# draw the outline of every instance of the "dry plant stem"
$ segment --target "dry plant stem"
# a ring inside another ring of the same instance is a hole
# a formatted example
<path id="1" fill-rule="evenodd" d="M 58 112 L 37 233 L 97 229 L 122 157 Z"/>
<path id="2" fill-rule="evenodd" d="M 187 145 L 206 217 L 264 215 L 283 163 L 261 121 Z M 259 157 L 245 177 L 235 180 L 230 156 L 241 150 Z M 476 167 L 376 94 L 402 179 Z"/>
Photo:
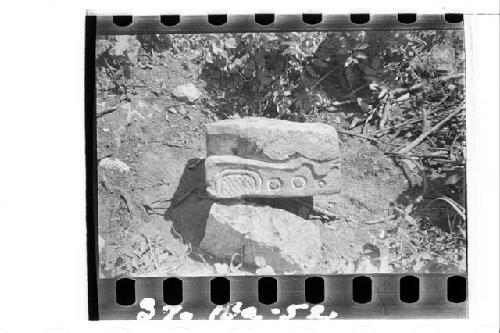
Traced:
<path id="1" fill-rule="evenodd" d="M 378 130 L 373 133 L 374 135 L 381 136 L 386 132 L 388 132 L 395 129 L 399 129 L 405 126 L 417 123 L 423 121 L 423 118 L 419 118 L 417 119 L 409 120 L 394 126 L 389 127 Z M 438 115 L 429 116 L 430 115 L 430 111 L 427 115 L 428 115 L 428 118 L 427 119 L 429 120 L 437 117 Z"/>
<path id="2" fill-rule="evenodd" d="M 334 73 L 333 72 L 337 69 L 334 68 L 334 69 L 328 72 L 320 78 L 317 82 L 312 85 L 311 89 L 313 89 L 318 85 L 325 79 L 330 75 Z"/>
<path id="3" fill-rule="evenodd" d="M 437 130 L 454 116 L 460 112 L 462 111 L 463 106 L 461 106 L 452 112 L 441 121 L 430 129 L 430 130 L 426 132 L 421 134 L 418 138 L 411 143 L 397 152 L 400 154 L 405 154 L 409 152 L 409 151 L 417 146 L 426 138 L 432 133 Z"/>
<path id="4" fill-rule="evenodd" d="M 375 113 L 376 109 L 373 109 L 370 113 L 368 117 L 366 119 L 363 126 L 361 132 L 362 130 L 362 134 L 366 133 L 365 132 L 365 128 L 366 129 L 369 122 L 373 117 L 373 116 Z"/>
<path id="5" fill-rule="evenodd" d="M 385 124 L 388 118 L 390 111 L 390 106 L 388 103 L 388 97 L 387 95 L 384 99 L 384 102 L 382 108 L 382 116 L 379 123 L 379 129 L 383 129 L 385 128 Z"/>
<path id="6" fill-rule="evenodd" d="M 461 74 L 457 74 L 441 77 L 432 80 L 430 81 L 436 82 L 440 82 L 447 81 L 455 79 L 459 79 L 465 76 L 465 73 L 459 73 Z"/>
<path id="7" fill-rule="evenodd" d="M 423 122 L 422 127 L 422 133 L 424 133 L 428 132 L 429 126 L 428 113 L 426 108 L 422 108 L 422 112 L 423 116 L 422 118 Z"/>
<path id="8" fill-rule="evenodd" d="M 107 192 L 111 193 L 113 192 L 108 183 L 107 179 L 104 174 L 101 177 L 101 183 L 104 188 Z"/>
<path id="9" fill-rule="evenodd" d="M 109 108 L 100 112 L 101 113 L 97 113 L 96 118 L 99 118 L 105 115 L 113 112 L 117 110 L 117 107 L 112 107 L 110 108 Z"/>
<path id="10" fill-rule="evenodd" d="M 423 121 L 425 121 L 425 117 L 426 118 L 428 122 L 429 120 L 435 118 L 440 115 L 432 115 L 437 109 L 440 105 L 446 101 L 450 95 L 451 94 L 447 94 L 445 97 L 435 104 L 431 110 L 424 109 L 423 112 L 426 112 L 425 113 L 424 117 L 419 118 L 406 121 L 397 125 L 385 128 L 382 128 L 374 132 L 375 135 L 382 135 L 383 133 L 409 125 Z"/>
<path id="11" fill-rule="evenodd" d="M 433 201 L 437 200 L 441 200 L 444 201 L 450 205 L 461 217 L 464 221 L 466 218 L 466 210 L 462 206 L 452 199 L 445 196 L 444 196 L 433 200 Z"/>
<path id="12" fill-rule="evenodd" d="M 337 129 L 337 132 L 340 133 L 347 135 L 360 137 L 373 142 L 378 143 L 379 143 L 379 140 L 369 136 L 362 134 L 348 131 L 340 129 Z"/>
<path id="13" fill-rule="evenodd" d="M 184 194 L 177 200 L 172 204 L 172 208 L 175 208 L 177 206 L 190 196 L 197 188 L 198 187 L 193 187 Z"/>
<path id="14" fill-rule="evenodd" d="M 396 152 L 385 152 L 385 155 L 395 156 L 398 157 L 411 159 L 424 158 L 438 158 L 449 155 L 447 151 L 437 151 L 432 153 L 414 154 L 415 153 L 409 154 L 403 154 Z"/>
<path id="15" fill-rule="evenodd" d="M 395 218 L 397 216 L 393 214 L 389 216 L 384 218 L 371 220 L 365 221 L 362 222 L 365 224 L 374 224 L 383 223 L 391 220 Z"/>
<path id="16" fill-rule="evenodd" d="M 366 84 L 364 84 L 353 90 L 353 91 L 346 95 L 341 98 L 344 99 L 345 99 L 349 97 L 352 97 L 358 92 L 366 87 L 370 86 L 369 85 L 367 82 Z"/>
<path id="17" fill-rule="evenodd" d="M 195 254 L 200 257 L 202 259 L 203 263 L 208 264 L 204 257 L 200 254 L 198 253 Z"/>

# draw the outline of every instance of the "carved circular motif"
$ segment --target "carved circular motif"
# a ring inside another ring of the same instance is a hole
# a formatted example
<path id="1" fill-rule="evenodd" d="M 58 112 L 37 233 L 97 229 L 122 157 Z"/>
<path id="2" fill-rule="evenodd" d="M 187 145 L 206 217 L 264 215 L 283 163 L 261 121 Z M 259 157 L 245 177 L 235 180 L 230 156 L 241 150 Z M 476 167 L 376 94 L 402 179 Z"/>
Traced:
<path id="1" fill-rule="evenodd" d="M 282 181 L 278 178 L 273 178 L 269 180 L 268 185 L 269 189 L 273 191 L 276 191 L 280 189 L 282 185 Z"/>
<path id="2" fill-rule="evenodd" d="M 292 180 L 292 186 L 296 189 L 301 189 L 305 188 L 306 183 L 306 179 L 303 177 L 301 176 L 297 176 L 299 177 L 294 177 Z"/>

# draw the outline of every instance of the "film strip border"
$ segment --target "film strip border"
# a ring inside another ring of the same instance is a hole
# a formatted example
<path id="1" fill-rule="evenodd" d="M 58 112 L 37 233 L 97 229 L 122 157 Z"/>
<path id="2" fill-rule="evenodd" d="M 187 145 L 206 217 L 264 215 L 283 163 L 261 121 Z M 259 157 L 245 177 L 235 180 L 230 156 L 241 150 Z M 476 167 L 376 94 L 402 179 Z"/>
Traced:
<path id="1" fill-rule="evenodd" d="M 403 14 L 383 15 L 357 14 L 337 15 L 308 14 L 294 15 L 257 14 L 253 15 L 228 15 L 187 16 L 173 15 L 145 16 L 97 16 L 97 25 L 96 30 L 97 34 L 135 34 L 168 33 L 239 32 L 275 32 L 298 31 L 365 30 L 386 30 L 441 29 L 454 30 L 463 29 L 463 15 L 450 13 L 441 15 L 431 14 L 422 14 L 401 13 Z"/>
<path id="2" fill-rule="evenodd" d="M 251 276 L 227 277 L 100 279 L 98 285 L 99 293 L 99 319 L 236 319 L 356 319 L 467 318 L 467 283 L 465 275 L 429 274 L 419 275 L 377 274 L 362 276 L 349 275 L 327 276 L 290 276 L 268 277 Z"/>
<path id="3" fill-rule="evenodd" d="M 301 276 L 259 277 L 254 276 L 234 277 L 99 279 L 95 280 L 95 239 L 89 236 L 89 319 L 315 319 L 337 318 L 341 319 L 410 318 L 467 318 L 467 286 L 466 277 L 462 275 L 431 274 L 421 275 L 380 275 L 358 276 L 345 275 L 314 277 Z M 403 30 L 426 29 L 463 30 L 463 16 L 459 14 L 429 15 L 401 14 L 372 16 L 368 14 L 334 15 L 309 14 L 293 15 L 257 14 L 229 16 L 225 15 L 187 16 L 172 15 L 156 16 L 88 16 L 87 21 L 87 68 L 93 68 L 93 42 L 96 34 L 204 33 L 211 32 L 263 32 L 357 30 Z M 89 110 L 93 109 L 94 95 L 86 94 L 86 102 Z M 93 78 L 86 77 L 86 91 L 93 91 Z M 86 120 L 90 129 L 93 125 L 92 111 Z M 88 180 L 92 181 L 95 170 L 88 168 Z M 94 235 L 94 225 L 90 222 L 89 233 Z M 95 152 L 90 144 L 87 149 L 91 155 Z M 93 193 L 89 190 L 88 195 L 92 203 Z M 89 140 L 93 135 L 88 130 Z"/>

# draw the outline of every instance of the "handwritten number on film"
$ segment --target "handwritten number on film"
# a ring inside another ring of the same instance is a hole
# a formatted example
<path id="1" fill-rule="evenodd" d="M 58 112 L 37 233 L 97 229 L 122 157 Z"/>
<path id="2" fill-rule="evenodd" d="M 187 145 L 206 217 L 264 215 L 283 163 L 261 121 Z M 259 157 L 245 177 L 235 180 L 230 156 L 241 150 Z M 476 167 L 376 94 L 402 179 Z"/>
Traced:
<path id="1" fill-rule="evenodd" d="M 238 302 L 225 305 L 218 305 L 211 311 L 208 320 L 231 320 L 240 315 L 243 319 L 258 320 L 263 319 L 263 316 L 257 314 L 257 308 L 253 306 L 247 307 L 242 309 L 242 302 Z M 336 311 L 331 311 L 329 315 L 322 315 L 325 309 L 323 305 L 315 305 L 310 308 L 308 303 L 302 304 L 293 304 L 287 307 L 286 314 L 280 315 L 281 309 L 275 308 L 270 310 L 273 315 L 279 315 L 279 320 L 286 320 L 295 318 L 298 310 L 310 310 L 305 319 L 333 319 L 337 317 Z M 143 298 L 139 305 L 141 310 L 137 315 L 137 320 L 150 320 L 156 315 L 155 304 L 155 299 L 151 298 Z M 193 314 L 188 311 L 182 311 L 182 305 L 166 305 L 162 309 L 164 315 L 163 320 L 172 320 L 178 313 L 181 320 L 192 320 Z"/>

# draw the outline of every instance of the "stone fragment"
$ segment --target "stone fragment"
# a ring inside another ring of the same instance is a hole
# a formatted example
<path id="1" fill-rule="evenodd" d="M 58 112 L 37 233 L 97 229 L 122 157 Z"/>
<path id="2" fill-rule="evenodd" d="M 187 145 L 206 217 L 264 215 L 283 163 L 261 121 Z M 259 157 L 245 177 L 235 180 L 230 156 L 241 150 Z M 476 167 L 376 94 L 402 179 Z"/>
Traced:
<path id="1" fill-rule="evenodd" d="M 99 166 L 105 169 L 112 170 L 116 170 L 122 172 L 128 172 L 130 171 L 130 167 L 125 163 L 118 159 L 114 158 L 104 158 L 99 162 Z"/>
<path id="2" fill-rule="evenodd" d="M 336 130 L 329 125 L 316 123 L 299 123 L 281 120 L 253 117 L 225 120 L 207 124 L 207 158 L 205 163 L 207 190 L 210 195 L 217 198 L 262 197 L 301 197 L 340 192 L 340 163 L 339 142 Z"/>
<path id="3" fill-rule="evenodd" d="M 256 267 L 264 262 L 278 274 L 289 273 L 305 273 L 313 270 L 319 260 L 321 243 L 320 236 L 320 227 L 313 222 L 305 220 L 284 210 L 252 204 L 248 202 L 241 201 L 236 203 L 228 204 L 214 203 L 210 209 L 204 237 L 200 244 L 200 248 L 220 258 L 230 259 L 234 254 L 240 254 L 244 263 Z"/>
<path id="4" fill-rule="evenodd" d="M 216 198 L 263 197 L 303 197 L 340 192 L 340 163 L 339 159 L 318 163 L 301 157 L 282 163 L 273 163 L 241 158 L 236 156 L 209 156 L 205 162 L 207 193 Z"/>
<path id="5" fill-rule="evenodd" d="M 339 141 L 337 133 L 334 127 L 323 123 L 302 123 L 259 117 L 246 117 L 238 119 L 229 119 L 206 124 L 207 134 L 207 156 L 216 155 L 233 155 L 245 158 L 254 159 L 271 162 L 282 162 L 300 156 L 317 162 L 333 160 L 339 157 Z"/>
<path id="6" fill-rule="evenodd" d="M 173 91 L 173 95 L 179 99 L 181 100 L 185 100 L 189 102 L 193 102 L 199 98 L 202 94 L 196 87 L 193 83 L 187 83 L 189 84 L 180 85 L 176 87 Z"/>

